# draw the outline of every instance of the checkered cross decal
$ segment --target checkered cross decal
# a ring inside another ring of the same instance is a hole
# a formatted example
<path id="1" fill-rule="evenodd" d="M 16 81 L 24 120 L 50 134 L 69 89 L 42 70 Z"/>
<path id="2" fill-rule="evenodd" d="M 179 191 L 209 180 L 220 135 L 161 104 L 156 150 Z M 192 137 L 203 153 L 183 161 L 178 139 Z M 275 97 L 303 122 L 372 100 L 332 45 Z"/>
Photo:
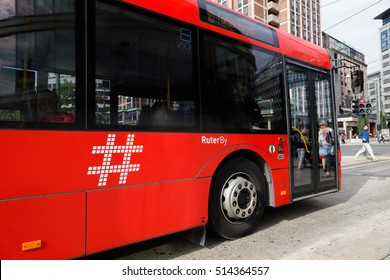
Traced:
<path id="1" fill-rule="evenodd" d="M 109 134 L 107 138 L 106 146 L 93 146 L 92 154 L 103 154 L 103 160 L 101 166 L 93 166 L 88 168 L 88 175 L 100 175 L 98 186 L 106 186 L 108 177 L 109 174 L 116 173 L 120 173 L 119 184 L 125 184 L 127 181 L 127 177 L 129 172 L 136 172 L 140 170 L 140 164 L 130 164 L 131 157 L 132 153 L 139 153 L 143 152 L 143 145 L 133 145 L 135 136 L 132 134 L 128 134 L 127 137 L 126 144 L 122 146 L 116 146 L 115 143 L 116 134 Z M 123 160 L 121 165 L 111 165 L 112 155 L 114 154 L 123 154 Z"/>

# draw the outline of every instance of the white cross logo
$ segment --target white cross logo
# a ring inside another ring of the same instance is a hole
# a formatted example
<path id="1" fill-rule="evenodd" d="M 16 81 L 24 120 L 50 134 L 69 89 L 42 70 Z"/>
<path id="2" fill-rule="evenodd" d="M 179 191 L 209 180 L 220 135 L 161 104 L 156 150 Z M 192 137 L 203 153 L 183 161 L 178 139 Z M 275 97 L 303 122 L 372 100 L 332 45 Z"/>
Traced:
<path id="1" fill-rule="evenodd" d="M 100 166 L 93 166 L 88 168 L 88 175 L 94 175 L 99 174 L 100 176 L 98 186 L 106 186 L 108 175 L 112 173 L 120 173 L 119 184 L 125 184 L 127 180 L 128 172 L 136 172 L 140 170 L 140 164 L 130 164 L 131 154 L 134 153 L 139 153 L 143 152 L 143 145 L 134 146 L 134 134 L 128 134 L 127 137 L 126 144 L 122 146 L 116 146 L 114 145 L 116 134 L 109 134 L 107 138 L 106 146 L 93 146 L 92 154 L 104 154 L 102 165 Z M 121 165 L 111 165 L 112 154 L 123 154 L 123 161 Z"/>

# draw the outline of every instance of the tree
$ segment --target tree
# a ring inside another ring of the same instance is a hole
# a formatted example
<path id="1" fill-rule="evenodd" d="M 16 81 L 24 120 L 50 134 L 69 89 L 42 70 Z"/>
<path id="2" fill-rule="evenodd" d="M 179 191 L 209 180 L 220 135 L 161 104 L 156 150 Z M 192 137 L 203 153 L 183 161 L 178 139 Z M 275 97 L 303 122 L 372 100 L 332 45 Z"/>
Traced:
<path id="1" fill-rule="evenodd" d="M 63 81 L 60 87 L 60 107 L 68 112 L 75 113 L 75 84 L 72 82 L 66 80 L 64 81 Z"/>
<path id="2" fill-rule="evenodd" d="M 357 126 L 358 132 L 361 132 L 363 129 L 364 125 L 368 125 L 369 121 L 368 123 L 368 115 L 359 115 L 358 118 L 357 122 Z"/>
<path id="3" fill-rule="evenodd" d="M 385 113 L 382 111 L 380 113 L 380 123 L 382 128 L 387 128 L 387 121 Z"/>

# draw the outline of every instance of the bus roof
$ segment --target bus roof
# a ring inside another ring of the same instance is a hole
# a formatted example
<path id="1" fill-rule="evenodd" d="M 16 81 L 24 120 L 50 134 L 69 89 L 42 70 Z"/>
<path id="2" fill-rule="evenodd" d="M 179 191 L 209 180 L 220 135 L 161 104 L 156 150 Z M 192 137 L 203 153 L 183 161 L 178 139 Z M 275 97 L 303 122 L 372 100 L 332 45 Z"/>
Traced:
<path id="1" fill-rule="evenodd" d="M 202 28 L 253 44 L 278 52 L 292 58 L 306 62 L 325 69 L 330 69 L 331 65 L 329 55 L 325 49 L 319 46 L 292 35 L 279 29 L 275 28 L 217 4 L 207 0 L 146 0 L 142 1 L 134 0 L 120 0 L 151 11 L 160 14 L 185 22 L 195 25 Z M 246 35 L 242 35 L 243 32 L 236 32 L 233 30 L 243 31 L 238 28 L 234 28 L 241 24 L 247 28 L 249 25 L 255 33 L 260 29 L 267 29 L 276 34 L 277 44 L 273 44 L 266 38 L 263 40 L 257 36 L 250 36 L 250 30 Z M 209 15 L 213 13 L 220 13 L 214 16 L 219 22 L 219 24 L 212 24 L 201 18 L 202 11 L 207 4 Z"/>

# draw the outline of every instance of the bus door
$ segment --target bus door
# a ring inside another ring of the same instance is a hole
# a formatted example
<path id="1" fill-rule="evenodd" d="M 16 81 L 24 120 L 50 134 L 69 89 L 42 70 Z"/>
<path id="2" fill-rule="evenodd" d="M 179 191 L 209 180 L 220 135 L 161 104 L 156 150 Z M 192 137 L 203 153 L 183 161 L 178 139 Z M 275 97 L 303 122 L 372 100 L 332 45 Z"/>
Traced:
<path id="1" fill-rule="evenodd" d="M 291 133 L 290 141 L 291 145 L 290 154 L 292 197 L 293 200 L 297 200 L 337 189 L 337 183 L 336 145 L 335 126 L 338 122 L 334 117 L 333 97 L 331 89 L 330 75 L 310 69 L 294 65 L 288 65 L 287 70 L 288 95 L 290 110 L 290 126 Z"/>

